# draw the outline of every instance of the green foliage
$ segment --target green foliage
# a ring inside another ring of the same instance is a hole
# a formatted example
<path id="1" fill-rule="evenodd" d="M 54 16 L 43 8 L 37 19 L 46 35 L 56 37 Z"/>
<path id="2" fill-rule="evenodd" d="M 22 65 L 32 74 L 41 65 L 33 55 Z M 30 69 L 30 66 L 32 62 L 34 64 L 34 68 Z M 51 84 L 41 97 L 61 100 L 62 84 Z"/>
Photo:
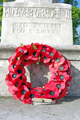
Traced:
<path id="1" fill-rule="evenodd" d="M 73 43 L 75 44 L 79 39 L 79 35 L 77 31 L 77 28 L 80 24 L 80 9 L 78 8 L 77 7 L 78 3 L 77 0 L 64 0 L 64 3 L 71 4 L 72 6 L 72 13 L 73 27 Z"/>
<path id="2" fill-rule="evenodd" d="M 0 9 L 0 35 L 1 37 L 1 32 L 2 20 L 2 16 L 3 6 L 1 4 Z"/>
<path id="3" fill-rule="evenodd" d="M 78 7 L 73 6 L 72 9 L 72 14 L 73 26 L 73 36 L 74 44 L 79 40 L 79 36 L 77 30 L 77 28 L 80 24 L 80 9 L 76 8 Z"/>
<path id="4" fill-rule="evenodd" d="M 78 4 L 77 0 L 64 0 L 64 3 L 71 4 L 73 6 L 77 6 Z"/>
<path id="5" fill-rule="evenodd" d="M 0 3 L 8 2 L 12 1 L 16 1 L 14 0 L 0 0 Z"/>

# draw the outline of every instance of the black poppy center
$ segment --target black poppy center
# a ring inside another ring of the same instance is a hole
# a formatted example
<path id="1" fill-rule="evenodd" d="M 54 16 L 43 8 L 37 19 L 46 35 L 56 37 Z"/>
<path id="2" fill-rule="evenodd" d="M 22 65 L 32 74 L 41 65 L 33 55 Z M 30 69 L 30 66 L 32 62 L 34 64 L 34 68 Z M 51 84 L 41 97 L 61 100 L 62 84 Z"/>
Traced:
<path id="1" fill-rule="evenodd" d="M 26 62 L 29 61 L 24 59 L 25 63 Z"/>
<path id="2" fill-rule="evenodd" d="M 56 98 L 52 98 L 52 100 L 56 100 Z"/>
<path id="3" fill-rule="evenodd" d="M 62 85 L 58 84 L 55 86 L 59 89 L 62 87 L 60 86 Z"/>
<path id="4" fill-rule="evenodd" d="M 52 59 L 51 58 L 50 63 L 52 63 Z"/>
<path id="5" fill-rule="evenodd" d="M 56 77 L 58 74 L 59 73 L 55 73 Z"/>
<path id="6" fill-rule="evenodd" d="M 21 75 L 19 78 L 22 80 L 22 79 Z"/>
<path id="7" fill-rule="evenodd" d="M 30 97 L 31 99 L 34 98 L 34 94 L 31 94 Z"/>
<path id="8" fill-rule="evenodd" d="M 14 78 L 18 77 L 16 76 L 18 75 L 14 73 L 12 76 Z"/>
<path id="9" fill-rule="evenodd" d="M 44 56 L 44 59 L 47 59 L 49 57 Z"/>
<path id="10" fill-rule="evenodd" d="M 13 66 L 14 70 L 17 65 L 15 63 Z"/>
<path id="11" fill-rule="evenodd" d="M 20 66 L 23 66 L 21 62 Z"/>
<path id="12" fill-rule="evenodd" d="M 50 91 L 49 93 L 52 97 L 54 95 L 54 91 Z"/>
<path id="13" fill-rule="evenodd" d="M 24 52 L 22 51 L 24 50 L 20 50 L 20 53 Z"/>
<path id="14" fill-rule="evenodd" d="M 41 94 L 41 96 L 44 96 L 44 94 Z"/>
<path id="15" fill-rule="evenodd" d="M 44 46 L 42 47 L 46 49 L 48 47 Z"/>
<path id="16" fill-rule="evenodd" d="M 43 103 L 46 101 L 42 100 L 42 104 Z"/>
<path id="17" fill-rule="evenodd" d="M 17 70 L 18 74 L 21 74 L 23 72 L 21 71 L 23 70 L 19 69 Z"/>
<path id="18" fill-rule="evenodd" d="M 21 84 L 26 86 L 26 83 L 23 83 Z"/>
<path id="19" fill-rule="evenodd" d="M 24 90 L 22 90 L 21 93 L 23 95 L 25 95 L 26 91 Z"/>
<path id="20" fill-rule="evenodd" d="M 29 52 L 28 51 L 23 55 L 27 55 L 25 56 L 29 55 Z"/>
<path id="21" fill-rule="evenodd" d="M 15 84 L 15 87 L 17 87 L 19 83 L 17 81 Z"/>
<path id="22" fill-rule="evenodd" d="M 38 88 L 36 91 L 39 92 Z"/>
<path id="23" fill-rule="evenodd" d="M 55 54 L 52 52 L 51 51 L 49 55 L 52 56 Z"/>
<path id="24" fill-rule="evenodd" d="M 63 80 L 64 78 L 63 74 L 62 76 L 61 74 L 60 79 Z"/>
<path id="25" fill-rule="evenodd" d="M 44 49 L 41 50 L 45 53 L 47 51 Z"/>
<path id="26" fill-rule="evenodd" d="M 69 72 L 70 71 L 66 70 L 66 73 L 69 74 Z"/>
<path id="27" fill-rule="evenodd" d="M 43 91 L 47 90 L 45 89 L 44 87 Z"/>
<path id="28" fill-rule="evenodd" d="M 54 77 L 53 81 L 57 81 Z"/>
<path id="29" fill-rule="evenodd" d="M 60 59 L 58 58 L 55 59 L 56 62 L 60 62 Z"/>
<path id="30" fill-rule="evenodd" d="M 33 52 L 33 56 L 36 56 L 36 52 Z"/>
<path id="31" fill-rule="evenodd" d="M 31 90 L 31 88 L 27 88 L 29 89 L 30 92 Z"/>
<path id="32" fill-rule="evenodd" d="M 64 67 L 62 66 L 59 67 L 60 70 L 64 70 Z"/>
<path id="33" fill-rule="evenodd" d="M 14 59 L 13 57 L 12 62 Z"/>

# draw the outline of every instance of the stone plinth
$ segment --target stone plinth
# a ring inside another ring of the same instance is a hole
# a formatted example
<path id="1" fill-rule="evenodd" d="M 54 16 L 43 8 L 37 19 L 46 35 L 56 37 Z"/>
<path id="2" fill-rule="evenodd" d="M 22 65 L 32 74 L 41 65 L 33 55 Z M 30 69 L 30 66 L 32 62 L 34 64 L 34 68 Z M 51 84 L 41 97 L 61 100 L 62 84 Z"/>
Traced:
<path id="1" fill-rule="evenodd" d="M 70 84 L 70 86 L 68 92 L 68 96 L 80 96 L 80 46 L 51 46 L 53 47 L 60 51 L 64 57 L 66 57 L 71 63 L 71 67 L 72 75 L 71 75 L 73 78 Z M 0 96 L 8 96 L 12 95 L 8 92 L 8 89 L 6 85 L 5 84 L 5 79 L 7 73 L 8 75 L 8 58 L 13 55 L 15 51 L 18 46 L 12 45 L 8 45 L 0 44 Z M 50 72 L 48 68 L 49 67 L 42 63 L 38 64 L 40 65 L 32 64 L 26 68 L 26 72 L 27 80 L 32 82 L 33 87 L 36 87 L 36 85 L 41 86 L 50 80 Z"/>
<path id="2" fill-rule="evenodd" d="M 36 3 L 40 4 L 45 3 L 51 3 L 55 0 L 15 0 L 15 2 L 23 2 L 32 3 Z"/>
<path id="3" fill-rule="evenodd" d="M 3 4 L 3 12 L 2 29 L 2 33 L 1 42 L 6 44 L 8 43 L 15 44 L 19 45 L 21 43 L 28 44 L 34 42 L 45 43 L 49 45 L 49 44 L 56 45 L 71 45 L 73 44 L 72 27 L 72 22 L 71 9 L 72 9 L 71 5 L 60 3 L 52 3 L 52 0 L 37 0 L 37 3 L 36 0 L 26 0 L 26 2 L 18 2 L 18 0 L 15 2 L 7 2 Z"/>

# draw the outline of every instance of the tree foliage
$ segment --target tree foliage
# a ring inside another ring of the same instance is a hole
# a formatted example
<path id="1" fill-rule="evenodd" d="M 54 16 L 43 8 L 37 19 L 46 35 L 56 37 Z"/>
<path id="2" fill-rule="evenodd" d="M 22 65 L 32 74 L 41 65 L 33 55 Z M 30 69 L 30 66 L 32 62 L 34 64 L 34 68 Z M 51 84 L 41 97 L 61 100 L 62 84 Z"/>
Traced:
<path id="1" fill-rule="evenodd" d="M 64 3 L 71 4 L 72 6 L 72 13 L 73 27 L 73 43 L 76 44 L 76 43 L 79 39 L 79 35 L 77 29 L 77 28 L 80 24 L 80 9 L 78 8 L 77 7 L 78 3 L 77 0 L 64 0 Z"/>
<path id="2" fill-rule="evenodd" d="M 2 6 L 3 2 L 7 2 L 14 1 L 16 0 L 0 0 L 0 35 L 1 37 L 1 32 L 2 22 L 2 18 L 3 6 L 3 4 Z"/>
<path id="3" fill-rule="evenodd" d="M 71 4 L 73 6 L 77 6 L 78 4 L 77 0 L 64 0 L 64 3 Z"/>
<path id="4" fill-rule="evenodd" d="M 3 6 L 1 4 L 0 9 L 0 35 L 1 37 L 1 32 L 2 20 L 2 16 Z"/>

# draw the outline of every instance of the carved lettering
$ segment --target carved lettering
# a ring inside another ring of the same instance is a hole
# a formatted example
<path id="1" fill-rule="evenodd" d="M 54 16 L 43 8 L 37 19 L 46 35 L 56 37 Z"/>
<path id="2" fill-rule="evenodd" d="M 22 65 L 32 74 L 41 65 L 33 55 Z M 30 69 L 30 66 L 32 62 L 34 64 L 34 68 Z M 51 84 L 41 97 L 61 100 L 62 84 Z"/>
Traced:
<path id="1" fill-rule="evenodd" d="M 51 23 L 53 24 L 47 23 L 33 23 L 35 24 L 29 23 L 13 23 L 13 33 L 21 33 L 34 34 L 59 34 L 60 32 L 61 24 L 57 24 L 59 23 L 55 24 Z"/>
<path id="2" fill-rule="evenodd" d="M 71 10 L 69 9 L 65 9 L 57 8 L 59 9 L 55 8 L 32 8 L 28 7 L 30 8 L 26 7 L 25 8 L 21 7 L 20 8 L 18 7 L 19 8 L 15 7 L 16 8 L 12 7 L 4 7 L 3 10 L 3 17 L 10 18 L 8 17 L 19 18 L 17 17 L 22 18 L 36 18 L 47 19 L 45 18 L 50 19 L 71 19 Z"/>

